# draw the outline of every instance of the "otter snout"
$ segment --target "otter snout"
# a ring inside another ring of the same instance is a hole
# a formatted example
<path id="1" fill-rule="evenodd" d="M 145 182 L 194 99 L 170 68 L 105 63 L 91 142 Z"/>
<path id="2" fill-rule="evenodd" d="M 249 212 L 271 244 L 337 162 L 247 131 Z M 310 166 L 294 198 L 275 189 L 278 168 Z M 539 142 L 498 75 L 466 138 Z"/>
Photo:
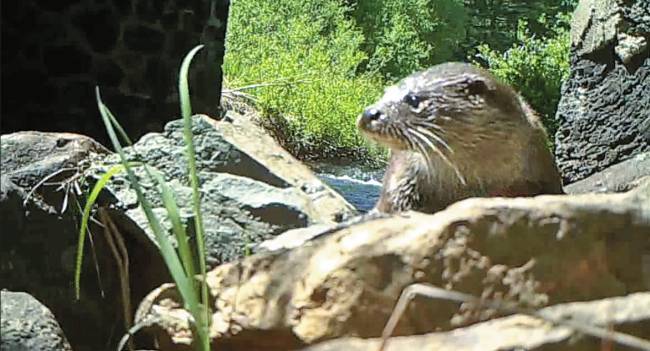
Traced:
<path id="1" fill-rule="evenodd" d="M 373 121 L 378 121 L 382 117 L 383 113 L 378 109 L 374 107 L 367 107 L 357 119 L 357 127 L 363 130 L 367 130 L 370 125 Z"/>
<path id="2" fill-rule="evenodd" d="M 370 120 L 378 120 L 382 114 L 381 111 L 376 108 L 372 107 L 365 109 L 362 115 L 363 118 Z"/>

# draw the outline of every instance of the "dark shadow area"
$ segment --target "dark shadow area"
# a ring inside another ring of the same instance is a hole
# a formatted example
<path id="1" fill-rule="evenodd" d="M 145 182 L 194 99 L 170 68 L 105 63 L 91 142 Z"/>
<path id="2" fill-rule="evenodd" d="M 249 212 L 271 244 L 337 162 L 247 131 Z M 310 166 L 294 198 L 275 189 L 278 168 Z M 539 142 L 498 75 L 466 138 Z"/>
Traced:
<path id="1" fill-rule="evenodd" d="M 193 47 L 202 43 L 206 45 L 192 65 L 190 82 L 195 111 L 217 117 L 221 85 L 225 35 L 228 10 L 228 0 L 185 0 L 63 1 L 28 0 L 2 2 L 2 134 L 23 130 L 74 132 L 90 136 L 106 145 L 108 140 L 96 106 L 94 91 L 96 84 L 100 87 L 105 101 L 134 140 L 149 131 L 160 131 L 165 123 L 179 116 L 177 89 L 178 70 L 184 55 Z"/>

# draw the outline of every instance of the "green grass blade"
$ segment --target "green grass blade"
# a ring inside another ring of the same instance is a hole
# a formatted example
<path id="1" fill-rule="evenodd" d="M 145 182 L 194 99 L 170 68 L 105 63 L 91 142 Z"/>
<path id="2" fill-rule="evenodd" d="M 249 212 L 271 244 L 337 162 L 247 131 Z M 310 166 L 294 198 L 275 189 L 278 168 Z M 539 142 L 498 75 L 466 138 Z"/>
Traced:
<path id="1" fill-rule="evenodd" d="M 187 78 L 190 64 L 193 58 L 198 51 L 203 48 L 203 45 L 198 45 L 191 50 L 185 57 L 181 65 L 179 76 L 179 92 L 180 96 L 181 112 L 185 121 L 186 116 L 191 117 L 191 105 L 189 91 L 189 87 Z"/>
<path id="2" fill-rule="evenodd" d="M 203 326 L 207 329 L 210 320 L 209 314 L 207 286 L 205 282 L 206 272 L 205 244 L 203 224 L 200 206 L 200 196 L 198 180 L 195 157 L 195 151 L 192 138 L 192 128 L 191 107 L 188 82 L 187 78 L 190 63 L 195 55 L 204 45 L 199 45 L 194 48 L 187 54 L 182 63 L 179 74 L 179 96 L 181 104 L 181 111 L 184 123 L 184 138 L 186 146 L 190 181 L 193 195 L 193 207 L 198 250 L 201 279 L 201 300 L 204 306 L 204 312 L 201 319 L 197 320 L 199 327 Z M 204 349 L 209 349 L 209 339 L 202 340 Z"/>
<path id="3" fill-rule="evenodd" d="M 136 193 L 141 206 L 148 220 L 150 226 L 157 240 L 161 254 L 180 293 L 187 307 L 194 316 L 200 316 L 200 306 L 190 277 L 186 276 L 183 268 L 171 242 L 167 238 L 166 233 L 153 211 L 149 202 L 145 197 L 140 184 L 133 170 L 130 166 L 123 149 L 118 139 L 110 119 L 108 108 L 102 103 L 98 87 L 96 91 L 98 107 L 110 139 L 119 156 L 128 176 L 129 181 Z M 203 334 L 202 328 L 197 327 L 198 333 Z"/>
<path id="4" fill-rule="evenodd" d="M 107 109 L 105 110 L 111 122 L 122 138 L 129 146 L 133 146 L 133 143 L 125 131 L 111 112 L 111 111 Z"/>
<path id="5" fill-rule="evenodd" d="M 193 257 L 192 252 L 189 246 L 189 241 L 185 229 L 182 224 L 180 217 L 180 212 L 175 200 L 173 193 L 165 181 L 161 173 L 154 169 L 147 170 L 152 177 L 156 180 L 160 188 L 162 200 L 165 207 L 178 243 L 178 251 L 187 276 L 193 278 L 196 274 L 196 270 Z"/>
<path id="6" fill-rule="evenodd" d="M 100 178 L 94 186 L 86 201 L 83 211 L 78 240 L 75 264 L 75 275 L 74 280 L 75 296 L 78 301 L 80 298 L 80 290 L 81 268 L 83 259 L 84 243 L 91 211 L 101 191 L 106 185 L 112 176 L 123 171 L 124 169 L 123 165 L 114 165 Z"/>

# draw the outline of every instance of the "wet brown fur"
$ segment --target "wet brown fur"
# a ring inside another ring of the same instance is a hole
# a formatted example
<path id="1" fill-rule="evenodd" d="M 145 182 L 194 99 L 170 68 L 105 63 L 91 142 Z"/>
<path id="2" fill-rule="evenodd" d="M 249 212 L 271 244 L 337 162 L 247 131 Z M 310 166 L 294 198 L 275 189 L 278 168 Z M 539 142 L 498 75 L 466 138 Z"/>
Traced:
<path id="1" fill-rule="evenodd" d="M 389 88 L 381 99 L 369 108 L 379 112 L 374 119 L 365 114 L 358 119 L 358 128 L 370 138 L 390 148 L 391 155 L 384 179 L 382 194 L 374 209 L 387 213 L 411 210 L 431 213 L 440 210 L 461 199 L 479 196 L 526 196 L 562 193 L 561 179 L 553 158 L 546 145 L 548 139 L 540 120 L 534 112 L 513 89 L 499 81 L 486 71 L 468 64 L 448 63 L 435 66 L 426 71 L 416 73 L 402 80 L 397 86 Z"/>

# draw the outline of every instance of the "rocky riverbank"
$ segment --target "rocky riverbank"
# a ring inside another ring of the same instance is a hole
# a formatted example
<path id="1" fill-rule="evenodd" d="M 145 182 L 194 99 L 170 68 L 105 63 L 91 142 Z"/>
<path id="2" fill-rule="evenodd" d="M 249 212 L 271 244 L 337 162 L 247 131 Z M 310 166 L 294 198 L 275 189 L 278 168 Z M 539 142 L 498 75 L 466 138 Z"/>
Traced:
<path id="1" fill-rule="evenodd" d="M 556 154 L 568 194 L 527 198 L 479 198 L 463 200 L 433 215 L 413 212 L 358 221 L 358 212 L 257 125 L 253 111 L 228 111 L 220 121 L 201 114 L 193 118 L 209 271 L 207 277 L 211 314 L 210 334 L 213 350 L 374 350 L 402 290 L 417 283 L 472 295 L 479 300 L 519 306 L 512 316 L 499 308 L 481 308 L 474 303 L 417 297 L 408 305 L 396 326 L 388 349 L 457 350 L 579 350 L 612 349 L 610 336 L 591 337 L 558 320 L 568 320 L 584 327 L 614 330 L 650 340 L 650 165 L 647 98 L 650 94 L 649 10 L 638 2 L 582 0 L 573 31 L 571 78 L 564 88 L 560 110 Z M 116 155 L 89 137 L 66 133 L 20 132 L 1 136 L 0 217 L 2 221 L 0 276 L 2 291 L 2 350 L 114 350 L 130 324 L 139 328 L 133 337 L 134 349 L 187 350 L 192 346 L 191 320 L 175 290 L 132 188 L 123 174 L 116 174 L 99 195 L 83 260 L 80 299 L 76 300 L 73 284 L 80 216 L 90 188 L 119 161 Z M 192 231 L 193 218 L 181 122 L 171 121 L 159 132 L 147 134 L 126 150 L 130 160 L 157 167 L 176 195 L 183 223 Z M 165 218 L 163 206 L 154 186 L 138 173 L 155 212 Z M 121 255 L 116 255 L 106 227 L 108 218 L 120 244 Z M 554 319 L 556 323 L 534 317 L 535 313 Z"/>

